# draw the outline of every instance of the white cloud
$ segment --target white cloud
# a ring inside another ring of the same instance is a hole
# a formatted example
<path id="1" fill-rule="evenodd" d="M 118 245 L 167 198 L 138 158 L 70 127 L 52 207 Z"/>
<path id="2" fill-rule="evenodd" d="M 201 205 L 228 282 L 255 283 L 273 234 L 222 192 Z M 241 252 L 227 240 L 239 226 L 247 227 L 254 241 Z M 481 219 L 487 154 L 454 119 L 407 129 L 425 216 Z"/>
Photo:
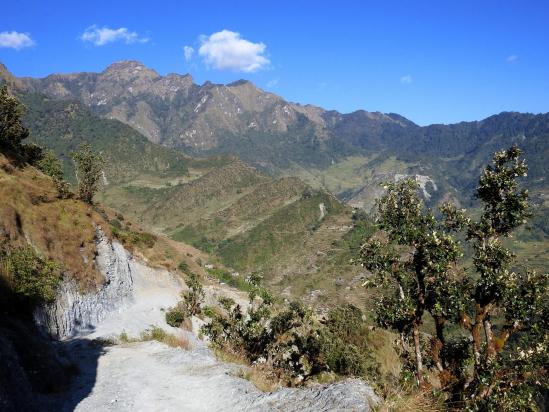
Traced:
<path id="1" fill-rule="evenodd" d="M 0 33 L 0 47 L 5 48 L 11 48 L 17 50 L 24 48 L 33 46 L 35 44 L 31 37 L 29 33 L 22 33 L 14 31 L 9 32 L 5 31 Z"/>
<path id="2" fill-rule="evenodd" d="M 239 33 L 226 30 L 214 33 L 209 36 L 200 36 L 201 45 L 198 51 L 199 55 L 203 57 L 206 64 L 216 69 L 246 72 L 255 72 L 268 66 L 270 62 L 263 54 L 265 53 L 266 45 L 262 43 L 254 43 L 242 38 Z"/>
<path id="3" fill-rule="evenodd" d="M 112 42 L 121 41 L 129 44 L 138 42 L 141 43 L 146 43 L 150 39 L 141 37 L 135 32 L 130 31 L 126 28 L 110 29 L 112 28 L 104 27 L 100 28 L 95 25 L 88 27 L 80 37 L 81 41 L 90 42 L 97 46 L 102 46 Z"/>
<path id="4" fill-rule="evenodd" d="M 194 52 L 194 48 L 189 46 L 184 46 L 183 48 L 185 60 L 188 61 L 190 61 L 192 57 Z"/>
<path id="5" fill-rule="evenodd" d="M 516 55 L 511 55 L 507 57 L 506 60 L 507 63 L 516 63 L 518 61 L 519 57 Z"/>
<path id="6" fill-rule="evenodd" d="M 400 78 L 400 82 L 403 84 L 409 84 L 413 82 L 413 79 L 411 75 L 410 74 L 406 74 L 408 75 L 405 75 Z"/>
<path id="7" fill-rule="evenodd" d="M 279 80 L 278 78 L 270 80 L 266 84 L 267 88 L 272 88 L 279 84 Z"/>

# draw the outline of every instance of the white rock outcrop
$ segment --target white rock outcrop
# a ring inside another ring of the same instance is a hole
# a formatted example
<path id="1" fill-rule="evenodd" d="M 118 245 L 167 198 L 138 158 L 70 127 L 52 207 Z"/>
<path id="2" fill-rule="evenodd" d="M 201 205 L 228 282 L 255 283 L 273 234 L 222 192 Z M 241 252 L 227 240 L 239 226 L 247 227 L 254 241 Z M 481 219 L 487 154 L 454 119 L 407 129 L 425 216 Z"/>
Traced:
<path id="1" fill-rule="evenodd" d="M 130 255 L 120 243 L 108 239 L 99 228 L 97 234 L 97 254 L 95 262 L 99 270 L 105 277 L 104 284 L 96 291 L 88 293 L 81 293 L 77 283 L 73 280 L 67 278 L 61 285 L 55 302 L 37 308 L 34 313 L 35 322 L 54 338 L 63 339 L 75 336 L 79 334 L 91 332 L 99 322 L 106 318 L 108 313 L 118 309 L 132 301 L 132 273 L 135 269 Z"/>

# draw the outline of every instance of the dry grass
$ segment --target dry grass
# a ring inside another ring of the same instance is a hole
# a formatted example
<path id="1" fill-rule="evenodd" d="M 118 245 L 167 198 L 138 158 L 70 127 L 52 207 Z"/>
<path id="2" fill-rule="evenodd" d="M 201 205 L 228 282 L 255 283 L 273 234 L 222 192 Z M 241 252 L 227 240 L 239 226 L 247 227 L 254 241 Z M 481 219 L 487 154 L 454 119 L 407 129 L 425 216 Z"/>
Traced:
<path id="1" fill-rule="evenodd" d="M 282 381 L 273 372 L 270 368 L 262 366 L 245 366 L 240 369 L 237 375 L 239 377 L 247 380 L 254 384 L 254 386 L 263 392 L 272 392 L 284 386 Z"/>
<path id="2" fill-rule="evenodd" d="M 371 350 L 374 358 L 378 365 L 382 380 L 387 382 L 398 381 L 402 367 L 399 356 L 395 347 L 396 334 L 379 328 L 375 328 L 367 334 L 367 345 Z"/>
<path id="3" fill-rule="evenodd" d="M 174 348 L 179 348 L 183 350 L 190 350 L 191 346 L 189 340 L 185 337 L 180 335 L 180 336 L 168 333 L 161 328 L 156 326 L 142 332 L 139 338 L 129 337 L 126 332 L 121 333 L 118 338 L 118 341 L 122 343 L 130 343 L 139 342 L 156 341 L 167 345 Z"/>
<path id="4" fill-rule="evenodd" d="M 212 347 L 212 349 L 217 359 L 223 362 L 241 365 L 241 366 L 236 375 L 236 376 L 249 381 L 260 390 L 264 392 L 271 392 L 277 389 L 285 386 L 281 376 L 267 365 L 262 364 L 254 365 L 250 365 L 247 359 L 243 354 L 232 351 L 222 350 Z"/>
<path id="5" fill-rule="evenodd" d="M 394 390 L 386 396 L 382 402 L 376 406 L 374 410 L 377 412 L 443 412 L 445 409 L 433 396 L 430 392 L 426 391 L 418 390 L 410 392 L 405 392 L 401 390 Z"/>
<path id="6" fill-rule="evenodd" d="M 83 290 L 92 290 L 103 282 L 103 277 L 94 266 L 94 259 L 96 252 L 94 224 L 106 226 L 102 218 L 88 205 L 75 199 L 58 199 L 56 190 L 51 179 L 32 167 L 18 168 L 10 167 L 10 162 L 0 154 L 0 233 L 4 234 L 11 244 L 21 246 L 28 243 L 34 247 L 38 253 L 61 264 L 65 270 L 78 281 Z"/>

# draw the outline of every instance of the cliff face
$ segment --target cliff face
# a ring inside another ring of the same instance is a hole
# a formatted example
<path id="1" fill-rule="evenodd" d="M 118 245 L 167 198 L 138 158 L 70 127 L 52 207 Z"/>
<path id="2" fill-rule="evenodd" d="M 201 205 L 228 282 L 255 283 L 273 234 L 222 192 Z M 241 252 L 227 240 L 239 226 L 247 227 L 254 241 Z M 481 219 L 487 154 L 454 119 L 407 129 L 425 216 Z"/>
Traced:
<path id="1" fill-rule="evenodd" d="M 52 303 L 37 308 L 34 313 L 35 322 L 44 330 L 56 339 L 72 337 L 81 333 L 92 331 L 97 323 L 104 319 L 109 312 L 116 310 L 131 302 L 133 282 L 132 275 L 136 269 L 132 261 L 131 256 L 118 242 L 109 240 L 99 228 L 97 234 L 97 249 L 96 264 L 99 270 L 105 277 L 105 281 L 98 291 L 82 294 L 76 282 L 67 279 L 59 289 L 57 299 Z"/>

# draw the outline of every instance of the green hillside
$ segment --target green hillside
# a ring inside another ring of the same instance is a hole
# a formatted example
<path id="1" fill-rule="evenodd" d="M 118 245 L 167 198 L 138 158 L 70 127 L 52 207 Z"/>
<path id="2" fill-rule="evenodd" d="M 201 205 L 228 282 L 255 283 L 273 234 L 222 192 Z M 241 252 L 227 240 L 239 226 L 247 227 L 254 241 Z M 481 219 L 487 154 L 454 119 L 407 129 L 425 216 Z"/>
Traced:
<path id="1" fill-rule="evenodd" d="M 103 119 L 93 114 L 83 104 L 73 101 L 53 100 L 37 94 L 21 95 L 27 109 L 25 123 L 31 131 L 31 141 L 54 150 L 64 161 L 66 175 L 69 180 L 74 180 L 74 173 L 69 154 L 84 142 L 89 143 L 95 150 L 100 151 L 106 160 L 105 175 L 108 182 L 115 184 L 135 179 L 142 175 L 157 175 L 165 177 L 182 176 L 188 175 L 188 168 L 193 163 L 192 159 L 177 151 L 168 149 L 150 142 L 132 128 L 116 120 Z"/>

